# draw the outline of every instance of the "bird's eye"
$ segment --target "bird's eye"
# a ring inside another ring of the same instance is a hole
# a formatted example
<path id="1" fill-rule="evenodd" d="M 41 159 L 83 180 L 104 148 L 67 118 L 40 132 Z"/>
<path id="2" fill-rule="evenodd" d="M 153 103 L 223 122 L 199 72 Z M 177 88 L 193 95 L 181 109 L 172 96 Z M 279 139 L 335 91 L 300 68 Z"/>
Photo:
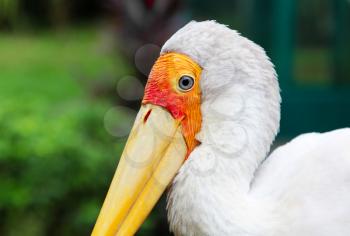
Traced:
<path id="1" fill-rule="evenodd" d="M 192 77 L 185 75 L 181 77 L 178 82 L 178 86 L 181 90 L 186 91 L 190 90 L 193 87 L 194 83 L 194 79 Z"/>

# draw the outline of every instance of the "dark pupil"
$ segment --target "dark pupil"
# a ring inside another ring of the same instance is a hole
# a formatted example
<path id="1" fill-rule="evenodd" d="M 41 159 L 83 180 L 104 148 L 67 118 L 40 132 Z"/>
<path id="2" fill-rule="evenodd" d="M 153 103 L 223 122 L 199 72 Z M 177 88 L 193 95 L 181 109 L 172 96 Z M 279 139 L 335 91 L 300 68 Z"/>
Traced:
<path id="1" fill-rule="evenodd" d="M 188 86 L 190 82 L 188 78 L 184 78 L 182 81 L 182 85 L 186 87 Z"/>

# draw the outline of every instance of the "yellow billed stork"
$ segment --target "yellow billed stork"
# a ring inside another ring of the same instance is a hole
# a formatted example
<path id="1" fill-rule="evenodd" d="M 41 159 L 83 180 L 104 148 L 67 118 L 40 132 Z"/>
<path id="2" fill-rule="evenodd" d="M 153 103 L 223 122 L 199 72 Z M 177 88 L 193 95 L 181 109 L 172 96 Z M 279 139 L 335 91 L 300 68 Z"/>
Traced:
<path id="1" fill-rule="evenodd" d="M 167 205 L 170 228 L 176 235 L 201 236 L 234 236 L 325 235 L 350 235 L 350 129 L 342 129 L 324 133 L 312 133 L 301 135 L 268 155 L 270 147 L 279 129 L 280 113 L 280 98 L 278 81 L 273 65 L 262 48 L 234 31 L 214 21 L 191 22 L 174 34 L 163 46 L 161 52 L 150 73 L 140 111 L 137 116 L 114 177 L 92 234 L 96 236 L 127 236 L 135 234 L 164 191 L 169 187 Z"/>

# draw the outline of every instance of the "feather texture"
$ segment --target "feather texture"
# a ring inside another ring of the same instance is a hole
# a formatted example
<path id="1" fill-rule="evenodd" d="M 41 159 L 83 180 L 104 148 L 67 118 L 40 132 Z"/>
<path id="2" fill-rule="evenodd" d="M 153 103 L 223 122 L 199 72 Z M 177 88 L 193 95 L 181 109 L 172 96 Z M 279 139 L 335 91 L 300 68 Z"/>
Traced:
<path id="1" fill-rule="evenodd" d="M 314 133 L 302 135 L 276 150 L 266 159 L 270 147 L 279 129 L 280 111 L 280 97 L 277 77 L 273 66 L 262 48 L 225 26 L 212 21 L 190 22 L 171 37 L 162 48 L 162 53 L 173 52 L 182 53 L 192 58 L 202 67 L 201 79 L 202 99 L 201 111 L 202 115 L 202 127 L 196 138 L 202 143 L 195 148 L 174 179 L 168 195 L 168 216 L 171 230 L 177 235 L 241 235 L 265 235 L 350 235 L 350 129 L 343 129 L 321 134 Z"/>

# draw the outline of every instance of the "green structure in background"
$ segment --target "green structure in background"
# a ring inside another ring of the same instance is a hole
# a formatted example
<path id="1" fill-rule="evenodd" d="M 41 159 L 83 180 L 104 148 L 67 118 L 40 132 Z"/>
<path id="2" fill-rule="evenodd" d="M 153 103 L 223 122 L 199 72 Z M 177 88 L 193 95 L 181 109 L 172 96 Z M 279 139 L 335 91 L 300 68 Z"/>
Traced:
<path id="1" fill-rule="evenodd" d="M 335 71 L 335 82 L 339 84 L 348 84 L 349 86 L 350 80 L 350 20 L 350 1 L 342 0 L 333 0 L 334 15 L 334 19 L 335 24 L 334 26 L 335 30 L 334 35 L 334 43 L 335 41 L 334 50 L 334 62 L 333 60 Z"/>
<path id="2" fill-rule="evenodd" d="M 279 78 L 281 88 L 282 100 L 282 109 L 281 132 L 281 137 L 291 137 L 304 132 L 321 132 L 342 127 L 350 127 L 350 68 L 349 64 L 350 60 L 350 4 L 345 0 L 335 0 L 330 10 L 333 20 L 333 24 L 332 41 L 330 51 L 331 84 L 324 86 L 317 84 L 299 84 L 294 73 L 295 54 L 297 51 L 296 40 L 296 1 L 292 0 L 278 1 L 280 0 L 271 0 L 266 2 L 255 1 L 253 16 L 253 25 L 258 27 L 252 29 L 254 38 L 256 38 L 259 43 L 266 48 L 276 68 Z"/>
<path id="3" fill-rule="evenodd" d="M 200 20 L 215 19 L 222 23 L 227 24 L 263 47 L 275 65 L 281 87 L 282 103 L 282 113 L 280 137 L 284 139 L 288 139 L 305 132 L 322 132 L 343 127 L 350 127 L 350 2 L 346 0 L 336 0 L 332 1 L 322 0 L 267 0 L 263 1 L 255 0 L 245 0 L 227 1 L 223 0 L 211 1 L 191 0 L 191 18 Z"/>

